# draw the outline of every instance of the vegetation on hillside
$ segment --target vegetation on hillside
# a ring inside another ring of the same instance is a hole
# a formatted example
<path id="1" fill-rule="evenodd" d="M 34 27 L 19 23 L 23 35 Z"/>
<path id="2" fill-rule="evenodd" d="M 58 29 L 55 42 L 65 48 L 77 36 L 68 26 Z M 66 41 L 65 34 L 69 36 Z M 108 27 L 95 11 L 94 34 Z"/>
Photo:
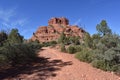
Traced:
<path id="1" fill-rule="evenodd" d="M 24 40 L 23 36 L 20 35 L 17 29 L 13 29 L 9 32 L 11 33 L 6 33 L 5 31 L 1 31 L 0 34 L 0 68 L 7 66 L 16 66 L 16 65 L 29 63 L 34 60 L 35 60 L 35 59 L 37 56 L 36 51 L 41 48 L 41 45 L 38 43 L 34 41 L 35 42 L 28 42 L 24 41 Z"/>
<path id="2" fill-rule="evenodd" d="M 76 53 L 76 58 L 80 60 L 81 61 L 88 62 L 86 63 L 91 63 L 94 67 L 99 68 L 106 71 L 112 71 L 119 72 L 120 74 L 120 36 L 118 34 L 112 33 L 112 31 L 109 27 L 106 21 L 104 20 L 103 20 L 99 23 L 101 24 L 97 24 L 96 29 L 98 33 L 91 35 L 89 33 L 85 33 L 84 36 L 84 37 L 81 41 L 80 39 L 76 37 L 77 38 L 67 37 L 63 34 L 65 33 L 61 34 L 60 40 L 59 38 L 59 42 L 65 45 L 68 45 L 69 43 L 69 47 L 65 50 L 69 53 Z"/>
<path id="3" fill-rule="evenodd" d="M 84 49 L 81 50 L 83 51 L 77 52 L 76 57 L 80 60 L 82 61 L 91 63 L 94 67 L 99 68 L 106 71 L 115 71 L 120 72 L 120 36 L 116 34 L 112 33 L 112 31 L 108 26 L 106 21 L 104 20 L 102 20 L 101 23 L 96 26 L 96 28 L 98 32 L 97 34 L 93 34 L 92 36 L 88 35 L 85 36 L 84 43 L 86 45 Z"/>

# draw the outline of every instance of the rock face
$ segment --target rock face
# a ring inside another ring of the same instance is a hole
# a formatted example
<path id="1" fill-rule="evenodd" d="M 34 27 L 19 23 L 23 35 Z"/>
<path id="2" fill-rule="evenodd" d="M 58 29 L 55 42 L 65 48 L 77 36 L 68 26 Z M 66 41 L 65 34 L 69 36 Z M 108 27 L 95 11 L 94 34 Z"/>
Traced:
<path id="1" fill-rule="evenodd" d="M 67 19 L 63 17 L 59 18 L 51 18 L 48 22 L 49 25 L 58 24 L 64 25 L 68 25 L 69 23 L 68 19 Z"/>
<path id="2" fill-rule="evenodd" d="M 37 30 L 33 35 L 31 39 L 31 40 L 35 41 L 33 40 L 39 40 L 41 42 L 45 42 L 54 41 L 58 40 L 58 39 L 63 31 L 65 35 L 68 36 L 80 36 L 78 37 L 83 38 L 83 35 L 85 32 L 83 29 L 78 27 L 79 26 L 73 25 L 74 26 L 69 25 L 69 20 L 63 17 L 60 18 L 51 18 L 48 22 L 48 26 L 40 26 Z"/>

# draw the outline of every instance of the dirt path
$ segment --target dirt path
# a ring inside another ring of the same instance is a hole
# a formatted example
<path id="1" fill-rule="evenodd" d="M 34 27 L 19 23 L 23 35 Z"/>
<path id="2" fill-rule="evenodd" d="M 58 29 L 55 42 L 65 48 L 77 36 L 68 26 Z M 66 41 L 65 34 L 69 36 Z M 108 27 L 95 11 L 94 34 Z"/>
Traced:
<path id="1" fill-rule="evenodd" d="M 25 70 L 20 72 L 19 75 L 17 73 L 17 78 L 15 74 L 12 78 L 7 79 L 9 78 L 5 79 L 6 80 L 16 80 L 18 78 L 22 80 L 120 80 L 120 77 L 117 76 L 112 73 L 101 71 L 103 70 L 96 69 L 94 68 L 89 64 L 81 62 L 73 57 L 75 56 L 70 54 L 60 52 L 54 49 L 48 48 L 43 48 L 43 50 L 39 52 L 39 57 L 43 57 L 43 59 L 37 60 L 39 61 L 35 64 L 29 67 L 25 68 Z M 42 61 L 42 65 L 41 63 Z"/>
<path id="2" fill-rule="evenodd" d="M 48 48 L 44 48 L 45 50 L 39 54 L 42 56 L 47 58 L 51 58 L 49 59 L 52 60 L 58 59 L 63 61 L 64 62 L 71 62 L 71 65 L 68 65 L 61 68 L 61 70 L 55 72 L 56 74 L 56 76 L 55 77 L 51 77 L 47 79 L 50 80 L 120 80 L 120 77 L 117 76 L 112 73 L 105 72 L 98 69 L 93 68 L 90 64 L 85 63 L 81 62 L 73 57 L 75 56 L 73 55 L 59 52 L 56 50 Z"/>

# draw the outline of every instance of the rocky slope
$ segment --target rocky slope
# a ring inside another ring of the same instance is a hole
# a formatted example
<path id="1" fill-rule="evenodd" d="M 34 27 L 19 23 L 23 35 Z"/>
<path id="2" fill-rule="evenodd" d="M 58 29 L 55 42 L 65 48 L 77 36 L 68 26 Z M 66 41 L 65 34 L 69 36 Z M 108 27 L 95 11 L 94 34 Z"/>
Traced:
<path id="1" fill-rule="evenodd" d="M 44 42 L 55 41 L 59 38 L 61 33 L 64 32 L 66 36 L 79 36 L 81 39 L 83 37 L 83 33 L 85 33 L 85 31 L 81 28 L 80 28 L 76 25 L 69 25 L 69 20 L 63 17 L 59 18 L 54 18 L 56 17 L 52 18 L 48 21 L 48 26 L 40 26 L 37 30 L 33 35 L 31 39 L 34 41 L 35 40 L 39 40 L 40 42 Z"/>

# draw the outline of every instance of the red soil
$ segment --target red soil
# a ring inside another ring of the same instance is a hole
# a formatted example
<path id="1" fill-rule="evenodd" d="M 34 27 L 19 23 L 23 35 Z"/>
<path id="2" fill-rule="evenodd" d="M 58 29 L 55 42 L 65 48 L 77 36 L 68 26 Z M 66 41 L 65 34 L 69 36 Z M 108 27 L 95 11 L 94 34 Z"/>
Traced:
<path id="1" fill-rule="evenodd" d="M 99 69 L 94 68 L 89 64 L 82 62 L 81 62 L 74 57 L 74 55 L 69 54 L 61 52 L 60 52 L 57 50 L 50 48 L 46 47 L 48 48 L 43 48 L 43 50 L 39 52 L 39 57 L 44 57 L 43 59 L 45 60 L 39 59 L 37 63 L 35 63 L 28 67 L 20 70 L 21 72 L 18 74 L 11 77 L 3 78 L 0 79 L 1 80 L 1 79 L 8 80 L 20 80 L 18 79 L 23 80 L 120 80 L 120 77 L 115 75 L 114 73 L 106 72 L 103 71 Z"/>

